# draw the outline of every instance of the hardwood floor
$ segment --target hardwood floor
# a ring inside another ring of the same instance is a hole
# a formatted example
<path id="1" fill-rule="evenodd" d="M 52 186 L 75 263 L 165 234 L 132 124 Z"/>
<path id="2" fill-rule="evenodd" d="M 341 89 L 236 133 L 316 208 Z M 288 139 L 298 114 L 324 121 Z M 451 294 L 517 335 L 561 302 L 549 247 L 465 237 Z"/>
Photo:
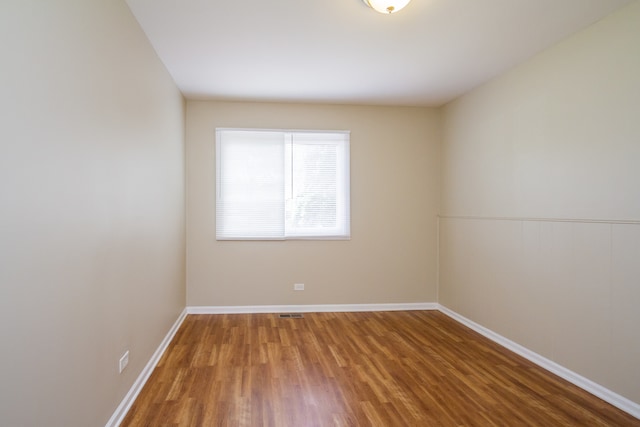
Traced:
<path id="1" fill-rule="evenodd" d="M 598 426 L 640 426 L 640 421 L 488 340 L 437 311 L 413 311 L 409 312 L 342 313 L 307 313 L 303 319 L 280 319 L 276 314 L 194 315 L 188 316 L 126 417 L 122 426 Z"/>

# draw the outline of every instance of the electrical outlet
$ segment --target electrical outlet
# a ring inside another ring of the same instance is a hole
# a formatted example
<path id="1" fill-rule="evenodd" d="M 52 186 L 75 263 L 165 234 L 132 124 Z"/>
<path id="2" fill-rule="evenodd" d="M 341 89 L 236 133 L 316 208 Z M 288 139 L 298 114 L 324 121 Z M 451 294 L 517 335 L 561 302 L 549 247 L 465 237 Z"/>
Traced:
<path id="1" fill-rule="evenodd" d="M 294 290 L 297 291 L 304 291 L 304 284 L 298 283 L 296 284 L 294 284 Z"/>
<path id="2" fill-rule="evenodd" d="M 126 367 L 128 365 L 129 359 L 129 351 L 127 350 L 120 359 L 119 362 L 119 372 L 122 373 L 122 372 Z"/>

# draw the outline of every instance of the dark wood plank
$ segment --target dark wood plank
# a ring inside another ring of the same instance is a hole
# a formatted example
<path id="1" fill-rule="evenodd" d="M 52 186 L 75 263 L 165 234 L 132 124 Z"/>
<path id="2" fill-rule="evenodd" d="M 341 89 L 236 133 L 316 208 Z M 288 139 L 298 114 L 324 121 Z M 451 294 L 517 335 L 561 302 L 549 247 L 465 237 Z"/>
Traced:
<path id="1" fill-rule="evenodd" d="M 437 311 L 414 311 L 410 312 L 344 313 L 309 313 L 302 319 L 279 319 L 275 314 L 218 315 L 189 315 L 124 420 L 124 426 L 640 426 L 640 421 L 492 342 Z"/>

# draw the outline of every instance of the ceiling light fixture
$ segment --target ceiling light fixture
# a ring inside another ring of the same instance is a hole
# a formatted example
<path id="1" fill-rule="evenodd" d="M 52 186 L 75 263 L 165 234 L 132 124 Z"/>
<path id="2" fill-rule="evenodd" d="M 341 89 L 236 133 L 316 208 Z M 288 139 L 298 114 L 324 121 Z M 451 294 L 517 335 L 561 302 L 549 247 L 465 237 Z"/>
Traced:
<path id="1" fill-rule="evenodd" d="M 389 14 L 394 13 L 404 8 L 411 0 L 363 0 L 364 3 L 378 12 L 385 14 Z"/>

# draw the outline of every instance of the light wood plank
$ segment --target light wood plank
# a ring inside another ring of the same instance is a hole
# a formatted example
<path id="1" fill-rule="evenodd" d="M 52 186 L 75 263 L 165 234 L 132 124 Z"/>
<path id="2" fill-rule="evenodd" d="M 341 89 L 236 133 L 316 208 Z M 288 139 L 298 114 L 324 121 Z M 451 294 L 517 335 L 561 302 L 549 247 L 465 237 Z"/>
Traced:
<path id="1" fill-rule="evenodd" d="M 275 314 L 189 315 L 123 422 L 123 426 L 452 426 L 640 426 L 640 421 L 492 342 L 436 311 L 373 313 L 310 313 L 303 319 L 279 319 Z"/>

